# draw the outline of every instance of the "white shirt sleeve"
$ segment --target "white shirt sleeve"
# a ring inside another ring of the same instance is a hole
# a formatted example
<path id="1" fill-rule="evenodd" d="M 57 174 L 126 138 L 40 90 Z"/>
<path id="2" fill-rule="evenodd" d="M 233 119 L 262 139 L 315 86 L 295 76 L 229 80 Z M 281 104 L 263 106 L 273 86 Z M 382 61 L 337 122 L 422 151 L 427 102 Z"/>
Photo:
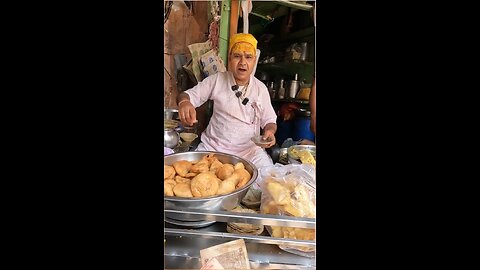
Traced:
<path id="1" fill-rule="evenodd" d="M 208 100 L 209 100 L 216 84 L 216 81 L 218 77 L 218 73 L 217 73 L 206 78 L 202 81 L 192 88 L 183 92 L 189 95 L 190 101 L 195 108 L 198 108 Z"/>

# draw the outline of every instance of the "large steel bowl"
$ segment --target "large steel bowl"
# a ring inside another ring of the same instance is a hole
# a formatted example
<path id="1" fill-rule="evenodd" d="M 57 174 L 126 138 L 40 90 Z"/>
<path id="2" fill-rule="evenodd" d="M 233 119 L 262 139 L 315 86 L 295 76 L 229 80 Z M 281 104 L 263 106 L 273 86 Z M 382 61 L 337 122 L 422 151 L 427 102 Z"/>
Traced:
<path id="1" fill-rule="evenodd" d="M 164 165 L 171 165 L 175 162 L 180 160 L 197 161 L 207 154 L 215 154 L 219 161 L 223 163 L 229 163 L 234 165 L 239 162 L 243 163 L 245 168 L 252 176 L 249 182 L 245 185 L 229 194 L 224 195 L 220 195 L 204 198 L 184 198 L 180 197 L 164 196 L 165 208 L 174 208 L 188 210 L 195 210 L 199 209 L 204 210 L 216 210 L 227 211 L 231 210 L 240 204 L 241 201 L 245 196 L 248 190 L 257 178 L 258 172 L 257 168 L 250 162 L 246 160 L 236 156 L 224 153 L 205 151 L 199 151 L 197 152 L 187 152 L 172 154 L 164 157 Z M 178 220 L 189 221 L 199 221 L 200 219 L 186 215 L 166 213 L 166 217 Z"/>

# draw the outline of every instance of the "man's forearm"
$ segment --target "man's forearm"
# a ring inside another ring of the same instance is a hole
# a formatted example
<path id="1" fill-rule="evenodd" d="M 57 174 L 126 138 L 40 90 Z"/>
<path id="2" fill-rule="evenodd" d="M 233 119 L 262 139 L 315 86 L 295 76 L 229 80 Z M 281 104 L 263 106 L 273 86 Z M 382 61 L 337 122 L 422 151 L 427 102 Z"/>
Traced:
<path id="1" fill-rule="evenodd" d="M 266 124 L 264 128 L 264 132 L 268 130 L 270 130 L 274 133 L 272 134 L 275 134 L 277 130 L 277 125 L 274 123 L 270 123 Z"/>
<path id="2" fill-rule="evenodd" d="M 190 101 L 189 95 L 185 93 L 180 93 L 177 97 L 177 106 L 181 101 L 186 100 Z"/>

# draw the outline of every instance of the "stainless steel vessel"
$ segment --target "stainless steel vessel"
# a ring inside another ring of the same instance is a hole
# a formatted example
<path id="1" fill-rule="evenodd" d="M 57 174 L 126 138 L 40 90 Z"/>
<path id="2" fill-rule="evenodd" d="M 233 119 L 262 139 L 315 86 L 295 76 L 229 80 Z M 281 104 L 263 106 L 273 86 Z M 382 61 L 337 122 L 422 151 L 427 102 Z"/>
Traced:
<path id="1" fill-rule="evenodd" d="M 178 110 L 176 109 L 172 109 L 164 108 L 164 119 L 168 119 L 170 120 L 174 119 L 178 119 Z"/>
<path id="2" fill-rule="evenodd" d="M 174 129 L 170 128 L 164 128 L 164 147 L 167 147 L 172 149 L 175 148 L 178 144 L 180 140 L 180 137 L 178 133 Z"/>
<path id="3" fill-rule="evenodd" d="M 236 156 L 224 153 L 205 151 L 200 151 L 196 152 L 188 152 L 172 154 L 164 157 L 164 165 L 171 165 L 175 162 L 180 160 L 197 161 L 207 154 L 213 154 L 223 163 L 228 163 L 235 164 L 239 162 L 243 163 L 245 168 L 252 176 L 249 182 L 244 186 L 229 194 L 216 196 L 205 198 L 185 198 L 168 196 L 164 196 L 165 208 L 174 208 L 188 210 L 202 210 L 211 211 L 220 210 L 227 211 L 231 210 L 240 204 L 241 201 L 245 196 L 248 190 L 257 178 L 258 172 L 257 168 L 250 162 L 246 160 Z M 188 213 L 182 214 L 164 213 L 166 217 L 178 220 L 189 221 L 199 221 L 203 219 L 187 214 Z"/>
<path id="4" fill-rule="evenodd" d="M 295 98 L 297 94 L 300 89 L 300 81 L 298 81 L 298 74 L 295 74 L 295 76 L 294 80 L 288 81 L 288 97 L 293 99 L 294 98 Z"/>

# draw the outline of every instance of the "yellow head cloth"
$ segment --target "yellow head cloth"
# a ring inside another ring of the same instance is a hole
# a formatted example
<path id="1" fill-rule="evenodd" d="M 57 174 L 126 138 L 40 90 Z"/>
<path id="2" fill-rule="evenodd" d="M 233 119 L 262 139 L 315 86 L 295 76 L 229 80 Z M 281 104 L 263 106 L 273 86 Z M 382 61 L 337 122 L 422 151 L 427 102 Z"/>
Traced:
<path id="1" fill-rule="evenodd" d="M 243 33 L 239 33 L 234 35 L 230 38 L 229 49 L 229 53 L 231 53 L 233 48 L 235 44 L 239 44 L 235 47 L 236 50 L 252 52 L 255 56 L 256 52 L 257 41 L 252 34 L 247 34 Z M 252 45 L 248 47 L 248 44 Z"/>

